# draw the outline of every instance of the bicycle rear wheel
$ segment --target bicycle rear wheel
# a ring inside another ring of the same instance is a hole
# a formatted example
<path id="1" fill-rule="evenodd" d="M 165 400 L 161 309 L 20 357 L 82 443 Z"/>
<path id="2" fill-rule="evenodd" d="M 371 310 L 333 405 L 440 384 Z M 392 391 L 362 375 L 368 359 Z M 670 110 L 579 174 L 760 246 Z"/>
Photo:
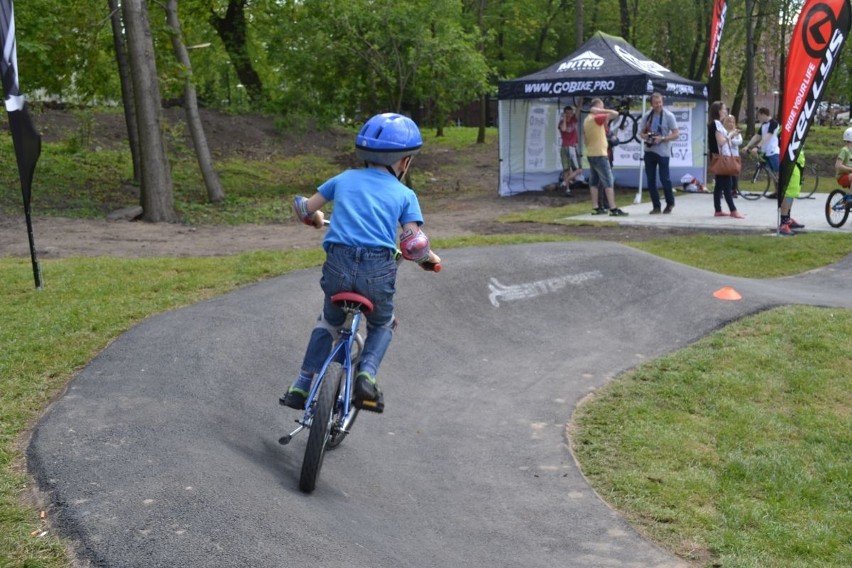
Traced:
<path id="1" fill-rule="evenodd" d="M 798 199 L 809 199 L 814 193 L 818 191 L 819 183 L 819 176 L 815 165 L 808 165 L 804 167 L 801 190 Z"/>
<path id="2" fill-rule="evenodd" d="M 309 493 L 314 490 L 322 465 L 326 446 L 329 439 L 334 405 L 343 374 L 343 367 L 338 363 L 331 363 L 321 379 L 320 389 L 316 397 L 315 406 L 301 471 L 299 487 L 304 492 Z"/>
<path id="3" fill-rule="evenodd" d="M 847 193 L 841 189 L 835 189 L 829 195 L 826 201 L 825 210 L 826 220 L 831 227 L 838 228 L 844 225 L 849 215 L 849 209 L 844 201 Z"/>

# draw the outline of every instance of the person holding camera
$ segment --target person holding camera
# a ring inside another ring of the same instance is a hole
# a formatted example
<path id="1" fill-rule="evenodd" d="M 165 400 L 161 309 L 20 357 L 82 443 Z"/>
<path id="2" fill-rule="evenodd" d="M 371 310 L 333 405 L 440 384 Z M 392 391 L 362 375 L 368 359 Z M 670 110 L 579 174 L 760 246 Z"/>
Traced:
<path id="1" fill-rule="evenodd" d="M 656 92 L 651 95 L 650 101 L 652 108 L 643 116 L 640 123 L 642 127 L 640 135 L 644 142 L 645 147 L 644 156 L 647 184 L 653 207 L 649 214 L 671 213 L 675 205 L 675 200 L 670 175 L 671 142 L 678 139 L 679 131 L 674 114 L 664 108 L 663 103 L 663 94 Z M 661 203 L 656 181 L 658 173 L 665 197 L 666 207 L 661 210 Z"/>

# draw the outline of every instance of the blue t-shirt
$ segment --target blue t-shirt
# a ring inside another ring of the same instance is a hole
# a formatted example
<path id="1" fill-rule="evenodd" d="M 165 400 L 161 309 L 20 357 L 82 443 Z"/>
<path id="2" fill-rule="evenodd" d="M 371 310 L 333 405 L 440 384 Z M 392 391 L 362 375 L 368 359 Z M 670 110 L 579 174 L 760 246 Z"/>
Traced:
<path id="1" fill-rule="evenodd" d="M 339 244 L 372 248 L 381 247 L 396 250 L 398 227 L 410 222 L 423 223 L 422 213 L 415 193 L 385 170 L 369 167 L 361 169 L 348 170 L 328 180 L 319 187 L 318 191 L 326 200 L 334 202 L 329 228 L 322 244 L 327 249 L 329 244 Z"/>

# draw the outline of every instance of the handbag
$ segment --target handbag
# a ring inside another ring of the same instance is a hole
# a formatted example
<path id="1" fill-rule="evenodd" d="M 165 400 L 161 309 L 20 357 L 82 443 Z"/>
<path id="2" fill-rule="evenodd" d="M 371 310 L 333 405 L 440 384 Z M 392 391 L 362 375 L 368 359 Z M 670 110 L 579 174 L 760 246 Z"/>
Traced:
<path id="1" fill-rule="evenodd" d="M 718 154 L 712 154 L 709 170 L 713 175 L 732 176 L 739 176 L 741 171 L 741 161 L 739 156 L 730 156 Z"/>

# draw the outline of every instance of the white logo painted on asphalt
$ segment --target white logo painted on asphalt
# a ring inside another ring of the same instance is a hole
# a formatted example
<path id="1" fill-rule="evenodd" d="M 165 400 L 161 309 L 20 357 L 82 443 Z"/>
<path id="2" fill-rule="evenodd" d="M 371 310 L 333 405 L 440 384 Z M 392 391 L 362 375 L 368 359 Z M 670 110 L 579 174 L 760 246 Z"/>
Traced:
<path id="1" fill-rule="evenodd" d="M 511 285 L 503 285 L 495 278 L 491 278 L 488 286 L 490 291 L 489 300 L 494 307 L 500 307 L 500 301 L 510 301 L 528 299 L 560 290 L 569 285 L 578 285 L 589 280 L 600 278 L 604 275 L 599 271 L 592 271 L 568 275 L 526 283 Z"/>

